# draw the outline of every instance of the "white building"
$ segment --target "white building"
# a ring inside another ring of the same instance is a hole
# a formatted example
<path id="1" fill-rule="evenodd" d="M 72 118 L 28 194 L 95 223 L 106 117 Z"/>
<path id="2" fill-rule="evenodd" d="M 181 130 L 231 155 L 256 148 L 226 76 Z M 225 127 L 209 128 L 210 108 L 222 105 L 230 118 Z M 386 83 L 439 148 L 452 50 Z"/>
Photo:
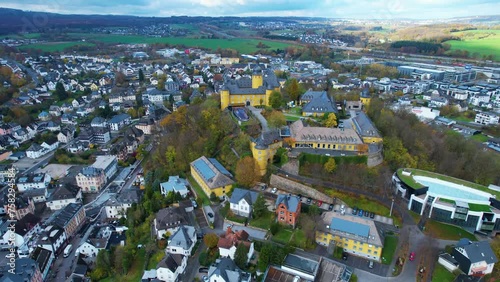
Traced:
<path id="1" fill-rule="evenodd" d="M 168 241 L 168 245 L 166 249 L 166 253 L 175 254 L 179 254 L 187 256 L 190 256 L 193 248 L 197 241 L 196 231 L 194 227 L 190 226 L 180 226 L 177 230 L 173 235 L 169 237 Z"/>
<path id="2" fill-rule="evenodd" d="M 59 187 L 51 194 L 46 203 L 46 206 L 51 210 L 58 210 L 63 208 L 71 203 L 80 203 L 82 199 L 82 190 L 77 186 L 73 186 L 65 185 Z"/>
<path id="3" fill-rule="evenodd" d="M 168 282 L 176 282 L 180 274 L 184 273 L 187 263 L 187 257 L 179 254 L 168 254 L 158 263 L 156 272 L 158 280 Z"/>
<path id="4" fill-rule="evenodd" d="M 494 113 L 486 112 L 479 112 L 476 114 L 475 121 L 477 123 L 478 123 L 486 125 L 495 125 L 499 123 L 499 115 Z"/>
<path id="5" fill-rule="evenodd" d="M 106 180 L 108 180 L 116 173 L 117 169 L 117 160 L 115 156 L 107 155 L 105 156 L 98 156 L 97 155 L 96 160 L 92 165 L 92 167 L 103 170 L 105 174 L 106 178 Z"/>
<path id="6" fill-rule="evenodd" d="M 140 199 L 139 193 L 135 190 L 124 190 L 117 196 L 112 196 L 105 204 L 105 210 L 107 218 L 117 218 L 126 217 L 127 210 L 131 207 L 133 203 L 138 203 Z"/>
<path id="7" fill-rule="evenodd" d="M 440 111 L 439 110 L 426 107 L 412 107 L 411 110 L 411 112 L 417 116 L 420 120 L 433 120 L 440 115 Z"/>
<path id="8" fill-rule="evenodd" d="M 50 184 L 51 178 L 49 174 L 45 173 L 39 173 L 35 174 L 30 174 L 27 176 L 22 176 L 17 179 L 16 184 L 17 188 L 19 192 L 22 192 L 33 189 L 47 189 L 49 184 Z"/>
<path id="9" fill-rule="evenodd" d="M 183 197 L 186 197 L 189 192 L 188 188 L 188 183 L 186 179 L 181 178 L 178 176 L 169 176 L 169 180 L 166 182 L 160 183 L 160 186 L 161 194 L 165 196 L 168 195 L 169 192 L 178 193 Z"/>
<path id="10" fill-rule="evenodd" d="M 235 188 L 231 196 L 230 201 L 230 210 L 236 215 L 247 217 L 250 217 L 252 213 L 252 207 L 258 197 L 258 193 L 245 189 Z"/>

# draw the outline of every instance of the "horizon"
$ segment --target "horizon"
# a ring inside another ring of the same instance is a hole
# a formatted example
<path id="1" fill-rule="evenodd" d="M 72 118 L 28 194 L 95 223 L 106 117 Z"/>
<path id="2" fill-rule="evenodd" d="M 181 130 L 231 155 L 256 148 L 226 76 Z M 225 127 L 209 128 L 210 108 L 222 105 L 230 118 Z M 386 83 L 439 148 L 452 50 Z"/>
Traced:
<path id="1" fill-rule="evenodd" d="M 467 18 L 491 16 L 499 16 L 500 14 L 491 14 L 491 11 L 500 11 L 500 1 L 486 0 L 442 0 L 437 2 L 433 0 L 377 0 L 373 1 L 367 0 L 326 0 L 319 3 L 312 3 L 302 0 L 278 0 L 273 3 L 268 3 L 264 0 L 188 0 L 180 4 L 181 0 L 173 0 L 163 4 L 162 1 L 128 0 L 125 4 L 121 1 L 74 0 L 70 2 L 63 0 L 55 1 L 49 4 L 44 4 L 42 0 L 20 0 L 15 3 L 8 1 L 0 0 L 0 8 L 16 9 L 28 12 L 44 12 L 68 15 L 103 15 L 149 17 L 225 17 L 290 17 L 359 20 L 440 20 L 458 18 Z M 478 11 L 472 15 L 470 11 Z"/>

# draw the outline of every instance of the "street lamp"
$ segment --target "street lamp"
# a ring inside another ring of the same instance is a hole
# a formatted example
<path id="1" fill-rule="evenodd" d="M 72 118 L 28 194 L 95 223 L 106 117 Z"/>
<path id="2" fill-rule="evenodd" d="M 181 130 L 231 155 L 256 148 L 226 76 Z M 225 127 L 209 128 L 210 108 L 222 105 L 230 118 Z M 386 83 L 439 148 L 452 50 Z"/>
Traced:
<path id="1" fill-rule="evenodd" d="M 392 197 L 391 205 L 390 212 L 390 216 L 392 216 L 393 207 L 394 203 L 394 197 Z"/>

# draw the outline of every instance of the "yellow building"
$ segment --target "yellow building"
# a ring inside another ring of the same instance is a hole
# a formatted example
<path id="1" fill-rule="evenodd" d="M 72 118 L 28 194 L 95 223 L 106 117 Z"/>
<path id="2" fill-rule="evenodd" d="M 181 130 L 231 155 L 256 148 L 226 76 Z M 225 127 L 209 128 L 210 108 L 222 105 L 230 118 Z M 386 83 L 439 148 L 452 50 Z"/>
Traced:
<path id="1" fill-rule="evenodd" d="M 225 109 L 229 106 L 268 106 L 270 94 L 274 91 L 279 91 L 279 87 L 280 85 L 276 76 L 272 70 L 265 70 L 261 71 L 260 70 L 254 72 L 251 78 L 245 77 L 237 79 L 227 79 L 220 93 L 221 101 L 221 109 Z"/>
<path id="2" fill-rule="evenodd" d="M 333 212 L 327 212 L 322 214 L 322 222 L 318 227 L 316 233 L 316 242 L 321 245 L 326 246 L 334 244 L 338 247 L 343 248 L 344 252 L 372 260 L 380 262 L 383 246 L 383 241 L 378 232 L 373 220 L 366 219 L 366 218 Z"/>
<path id="3" fill-rule="evenodd" d="M 383 139 L 376 128 L 373 124 L 368 116 L 361 111 L 356 112 L 356 116 L 351 118 L 352 126 L 361 137 L 364 143 L 368 144 L 373 143 L 378 143 L 383 141 Z"/>
<path id="4" fill-rule="evenodd" d="M 299 120 L 290 125 L 290 146 L 293 148 L 306 148 L 330 150 L 352 151 L 359 152 L 364 152 L 366 146 L 358 135 L 355 130 L 347 128 L 332 128 L 320 127 L 306 126 L 302 120 Z"/>
<path id="5" fill-rule="evenodd" d="M 198 183 L 208 197 L 213 192 L 216 196 L 220 197 L 225 195 L 231 189 L 234 182 L 232 178 L 232 174 L 219 163 L 216 159 L 212 158 L 206 158 L 205 155 L 190 163 L 191 174 L 197 183 Z"/>
<path id="6" fill-rule="evenodd" d="M 256 161 L 259 167 L 260 174 L 263 175 L 266 173 L 267 165 L 272 162 L 277 150 L 283 146 L 282 138 L 280 135 L 280 131 L 274 130 L 262 133 L 260 137 L 256 139 L 251 141 L 251 149 L 253 157 Z"/>
<path id="7" fill-rule="evenodd" d="M 371 101 L 371 97 L 372 99 L 370 92 L 369 93 L 369 88 L 365 87 L 360 94 L 360 99 L 361 103 L 365 106 L 364 107 L 370 106 L 369 105 Z"/>

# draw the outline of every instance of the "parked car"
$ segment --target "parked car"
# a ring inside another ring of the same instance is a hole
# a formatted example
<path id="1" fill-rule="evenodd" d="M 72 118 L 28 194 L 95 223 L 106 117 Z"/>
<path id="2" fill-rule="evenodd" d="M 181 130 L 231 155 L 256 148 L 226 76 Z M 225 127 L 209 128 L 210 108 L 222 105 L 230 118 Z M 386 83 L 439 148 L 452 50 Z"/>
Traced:
<path id="1" fill-rule="evenodd" d="M 307 202 L 306 200 L 307 204 L 311 204 L 312 200 L 311 198 L 307 198 Z"/>
<path id="2" fill-rule="evenodd" d="M 357 208 L 358 207 L 353 207 L 352 210 L 352 214 L 355 215 L 356 215 L 358 211 Z"/>
<path id="3" fill-rule="evenodd" d="M 213 218 L 215 216 L 210 212 L 208 213 L 207 214 L 209 218 Z"/>
<path id="4" fill-rule="evenodd" d="M 373 261 L 369 261 L 368 266 L 371 270 L 372 269 L 374 268 L 374 262 Z"/>
<path id="5" fill-rule="evenodd" d="M 342 258 L 343 260 L 347 260 L 348 258 L 348 254 L 345 252 L 342 253 Z"/>
<path id="6" fill-rule="evenodd" d="M 299 194 L 296 196 L 300 199 L 303 197 L 301 196 L 303 195 Z"/>
<path id="7" fill-rule="evenodd" d="M 278 188 L 274 187 L 271 192 L 273 193 L 277 193 L 277 189 Z"/>
<path id="8" fill-rule="evenodd" d="M 370 218 L 373 219 L 374 219 L 375 215 L 372 211 L 370 214 Z"/>
<path id="9" fill-rule="evenodd" d="M 368 211 L 364 211 L 364 215 L 365 217 L 369 217 L 369 213 L 370 214 Z"/>
<path id="10" fill-rule="evenodd" d="M 204 267 L 200 267 L 199 269 L 199 273 L 208 273 L 208 268 Z"/>
<path id="11" fill-rule="evenodd" d="M 328 206 L 328 210 L 331 211 L 333 210 L 334 206 L 335 205 L 331 204 Z"/>
<path id="12" fill-rule="evenodd" d="M 411 252 L 409 258 L 410 261 L 413 261 L 415 258 L 415 252 Z"/>
<path id="13" fill-rule="evenodd" d="M 364 212 L 361 208 L 358 212 L 358 216 L 362 217 L 363 216 L 363 212 Z"/>
<path id="14" fill-rule="evenodd" d="M 321 207 L 323 203 L 322 201 L 318 201 L 317 203 L 318 207 Z"/>

